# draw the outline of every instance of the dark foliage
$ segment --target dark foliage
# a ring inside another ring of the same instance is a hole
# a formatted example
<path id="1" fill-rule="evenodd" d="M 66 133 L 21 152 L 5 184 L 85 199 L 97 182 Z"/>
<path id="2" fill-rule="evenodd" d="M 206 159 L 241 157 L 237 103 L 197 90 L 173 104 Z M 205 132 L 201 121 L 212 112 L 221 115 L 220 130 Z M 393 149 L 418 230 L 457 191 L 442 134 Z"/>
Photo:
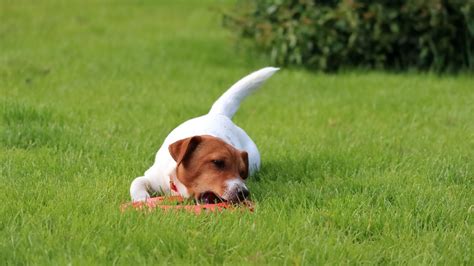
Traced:
<path id="1" fill-rule="evenodd" d="M 273 62 L 278 65 L 298 65 L 330 71 L 353 66 L 373 68 L 398 69 L 416 68 L 421 70 L 450 71 L 464 69 L 474 70 L 474 0 L 381 0 L 377 1 L 361 0 L 292 0 L 240 0 L 233 11 L 225 14 L 224 19 L 225 25 L 235 31 L 240 38 L 249 39 L 270 56 Z"/>

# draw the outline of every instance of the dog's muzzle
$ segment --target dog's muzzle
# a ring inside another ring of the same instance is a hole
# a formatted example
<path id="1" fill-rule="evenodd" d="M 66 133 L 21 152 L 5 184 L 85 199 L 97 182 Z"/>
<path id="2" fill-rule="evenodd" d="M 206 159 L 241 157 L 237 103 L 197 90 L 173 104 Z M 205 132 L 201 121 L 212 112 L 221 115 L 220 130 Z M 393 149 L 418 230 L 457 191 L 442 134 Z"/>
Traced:
<path id="1" fill-rule="evenodd" d="M 213 204 L 223 202 L 225 202 L 226 201 L 211 191 L 206 191 L 208 192 L 201 193 L 197 199 L 197 202 L 200 204 Z"/>
<path id="2" fill-rule="evenodd" d="M 237 186 L 231 190 L 226 192 L 223 197 L 227 202 L 234 203 L 240 203 L 248 199 L 250 199 L 250 193 L 248 189 L 244 187 L 240 186 Z"/>
<path id="3" fill-rule="evenodd" d="M 238 187 L 240 188 L 237 188 L 234 194 L 235 196 L 235 201 L 236 201 L 240 202 L 250 198 L 250 193 L 248 189 L 242 187 Z M 229 200 L 232 201 L 232 200 L 233 199 Z"/>
<path id="4" fill-rule="evenodd" d="M 225 198 L 221 197 L 210 191 L 205 192 L 200 195 L 197 200 L 199 204 L 211 204 L 223 202 L 236 203 L 240 203 L 246 200 L 250 199 L 250 194 L 249 190 L 243 187 L 237 187 L 237 188 L 233 190 L 226 193 Z"/>

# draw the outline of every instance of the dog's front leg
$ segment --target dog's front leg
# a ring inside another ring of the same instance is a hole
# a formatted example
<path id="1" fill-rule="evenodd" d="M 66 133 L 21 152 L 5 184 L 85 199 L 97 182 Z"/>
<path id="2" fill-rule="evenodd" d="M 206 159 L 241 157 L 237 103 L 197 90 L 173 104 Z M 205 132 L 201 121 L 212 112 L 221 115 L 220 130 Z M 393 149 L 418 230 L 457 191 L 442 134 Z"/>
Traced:
<path id="1" fill-rule="evenodd" d="M 149 190 L 150 186 L 150 183 L 147 177 L 144 176 L 138 177 L 132 182 L 130 189 L 130 194 L 133 202 L 140 201 L 145 201 L 149 198 L 150 198 Z"/>

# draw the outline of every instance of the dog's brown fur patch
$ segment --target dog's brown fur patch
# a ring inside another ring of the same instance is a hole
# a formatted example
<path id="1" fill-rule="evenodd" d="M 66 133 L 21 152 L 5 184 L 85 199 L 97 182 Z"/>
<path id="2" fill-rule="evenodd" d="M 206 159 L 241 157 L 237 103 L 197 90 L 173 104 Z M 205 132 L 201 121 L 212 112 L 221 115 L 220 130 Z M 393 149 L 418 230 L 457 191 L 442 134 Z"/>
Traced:
<path id="1" fill-rule="evenodd" d="M 201 136 L 196 136 L 180 140 L 170 145 L 169 150 L 170 154 L 177 163 L 176 173 L 178 180 L 186 186 L 188 193 L 196 198 L 202 193 L 210 191 L 219 196 L 222 197 L 226 189 L 226 181 L 237 178 L 246 179 L 249 173 L 248 166 L 248 156 L 247 152 L 238 150 L 220 139 L 212 136 L 203 135 Z"/>

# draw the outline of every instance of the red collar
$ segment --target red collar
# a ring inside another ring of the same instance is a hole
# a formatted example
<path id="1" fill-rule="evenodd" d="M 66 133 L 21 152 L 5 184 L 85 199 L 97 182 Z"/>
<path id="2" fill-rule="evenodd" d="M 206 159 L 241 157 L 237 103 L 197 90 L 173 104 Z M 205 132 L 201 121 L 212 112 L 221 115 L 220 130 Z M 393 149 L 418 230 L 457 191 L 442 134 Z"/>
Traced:
<path id="1" fill-rule="evenodd" d="M 170 189 L 175 192 L 179 194 L 179 192 L 175 184 L 171 179 L 170 182 Z"/>

